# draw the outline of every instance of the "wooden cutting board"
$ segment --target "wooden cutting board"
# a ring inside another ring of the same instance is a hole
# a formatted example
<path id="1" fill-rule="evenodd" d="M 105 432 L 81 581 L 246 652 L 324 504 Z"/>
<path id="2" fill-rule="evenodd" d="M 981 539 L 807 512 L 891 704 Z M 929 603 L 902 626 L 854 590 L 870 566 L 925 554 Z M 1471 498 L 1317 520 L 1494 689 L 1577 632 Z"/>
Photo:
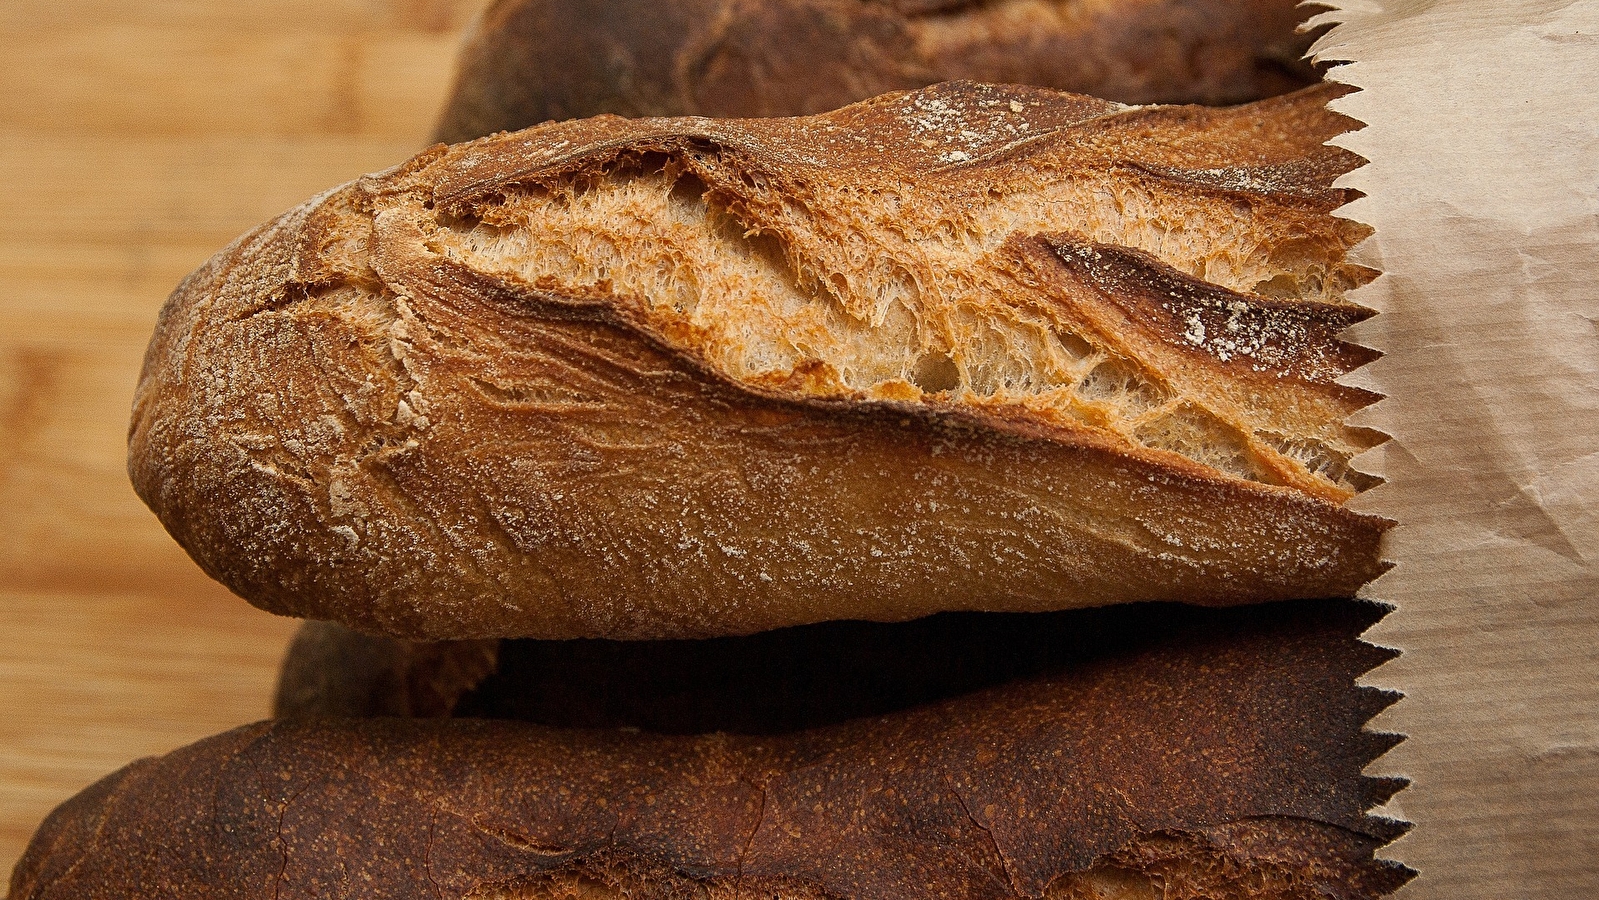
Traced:
<path id="1" fill-rule="evenodd" d="M 7 0 L 0 9 L 0 309 L 0 756 L 0 875 L 7 875 L 40 821 L 55 805 L 124 763 L 266 716 L 277 661 L 296 623 L 255 611 L 195 568 L 133 494 L 124 471 L 125 434 L 134 381 L 159 307 L 177 281 L 241 232 L 329 186 L 400 161 L 422 146 L 447 88 L 459 32 L 485 0 Z"/>

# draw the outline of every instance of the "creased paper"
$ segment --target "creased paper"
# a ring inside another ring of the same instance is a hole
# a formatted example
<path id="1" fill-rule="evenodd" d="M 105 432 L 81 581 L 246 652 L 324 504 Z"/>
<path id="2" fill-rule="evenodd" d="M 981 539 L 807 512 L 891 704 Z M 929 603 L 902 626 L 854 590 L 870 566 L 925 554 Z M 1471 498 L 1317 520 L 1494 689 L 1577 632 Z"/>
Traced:
<path id="1" fill-rule="evenodd" d="M 1385 550 L 1397 566 L 1365 592 L 1397 607 L 1367 638 L 1405 651 L 1367 680 L 1408 695 L 1372 724 L 1410 737 L 1370 770 L 1414 779 L 1385 810 L 1416 825 L 1385 852 L 1422 873 L 1399 895 L 1408 898 L 1599 898 L 1599 2 L 1506 2 L 1502 0 L 1346 0 L 1320 18 L 1341 23 L 1316 44 L 1318 58 L 1351 61 L 1332 76 L 1363 89 L 1334 103 L 1367 126 L 1336 141 L 1371 161 L 1339 183 L 1366 193 L 1341 213 L 1377 229 L 1356 256 L 1386 273 L 1352 298 L 1381 312 L 1349 335 L 1388 354 L 1351 379 L 1388 397 L 1356 419 L 1394 437 L 1357 463 L 1388 480 L 1355 505 L 1399 521 Z"/>

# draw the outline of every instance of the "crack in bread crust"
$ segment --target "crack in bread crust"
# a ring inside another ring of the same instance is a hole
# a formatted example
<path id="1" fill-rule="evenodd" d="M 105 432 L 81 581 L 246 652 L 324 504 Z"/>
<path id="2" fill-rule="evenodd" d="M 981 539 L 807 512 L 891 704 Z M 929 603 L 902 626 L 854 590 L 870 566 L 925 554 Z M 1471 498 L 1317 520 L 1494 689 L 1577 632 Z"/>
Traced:
<path id="1" fill-rule="evenodd" d="M 1327 148 L 1238 167 L 1169 164 L 1169 148 L 1115 140 L 1117 131 L 1148 114 L 1085 106 L 1035 125 L 1024 102 L 987 96 L 976 86 L 922 91 L 890 111 L 902 134 L 925 152 L 921 165 L 906 162 L 887 140 L 864 148 L 853 133 L 814 129 L 816 144 L 855 143 L 856 168 L 846 185 L 756 128 L 710 127 L 603 145 L 605 153 L 504 176 L 479 201 L 451 199 L 457 217 L 411 211 L 435 253 L 529 289 L 626 305 L 733 381 L 784 386 L 804 395 L 918 401 L 930 393 L 970 407 L 1021 405 L 1058 420 L 1080 420 L 1139 446 L 1144 401 L 1151 392 L 1165 395 L 1167 415 L 1195 421 L 1182 407 L 1199 407 L 1207 429 L 1243 449 L 1204 460 L 1232 476 L 1307 489 L 1340 501 L 1367 484 L 1346 462 L 1371 445 L 1368 433 L 1341 428 L 1342 419 L 1374 397 L 1334 382 L 1372 356 L 1336 340 L 1337 332 L 1366 314 L 1341 302 L 1342 291 L 1371 277 L 1345 257 L 1365 229 L 1329 215 L 1344 195 L 1329 187 L 1343 153 Z M 1008 258 L 1017 239 L 1048 232 L 1067 274 Z M 1105 308 L 1156 295 L 1178 299 L 1181 311 L 1110 319 Z M 1265 386 L 1238 392 L 1236 371 L 1216 373 L 1234 359 L 1248 362 Z M 1171 347 L 1194 347 L 1211 357 L 1196 378 L 1193 357 L 1150 363 Z M 1132 390 L 1107 393 L 1107 377 L 1089 377 L 1101 362 L 1120 371 Z M 1315 464 L 1280 451 L 1289 444 L 1314 449 Z M 1315 125 L 1328 137 L 1339 120 L 1329 115 Z M 1192 441 L 1155 448 L 1183 453 Z"/>
<path id="2" fill-rule="evenodd" d="M 192 555 L 238 592 L 265 608 L 420 637 L 691 636 L 752 631 L 832 618 L 907 619 L 943 609 L 1033 610 L 1144 599 L 1221 603 L 1349 594 L 1382 569 L 1375 549 L 1384 524 L 1337 505 L 1367 483 L 1346 464 L 1373 436 L 1341 423 L 1372 397 L 1335 381 L 1370 355 L 1337 341 L 1336 330 L 1365 313 L 1341 300 L 1341 287 L 1371 277 L 1344 258 L 1363 230 L 1330 215 L 1346 196 L 1330 184 L 1355 158 L 1322 144 L 1346 122 L 1323 108 L 1335 87 L 1233 110 L 1134 109 L 1040 89 L 949 84 L 799 120 L 582 120 L 440 149 L 316 200 L 227 251 L 173 295 L 142 381 L 129 453 L 136 486 Z"/>

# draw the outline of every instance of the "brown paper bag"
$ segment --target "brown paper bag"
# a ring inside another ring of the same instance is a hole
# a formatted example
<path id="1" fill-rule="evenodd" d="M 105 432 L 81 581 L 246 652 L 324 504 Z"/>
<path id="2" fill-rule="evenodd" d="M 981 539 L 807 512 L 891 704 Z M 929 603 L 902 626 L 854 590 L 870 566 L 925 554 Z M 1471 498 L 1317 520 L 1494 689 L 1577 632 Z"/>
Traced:
<path id="1" fill-rule="evenodd" d="M 1388 482 L 1358 499 L 1357 507 L 1398 520 L 1386 550 L 1397 566 L 1365 592 L 1398 608 L 1367 637 L 1405 652 L 1367 680 L 1408 695 L 1372 725 L 1410 736 L 1371 770 L 1414 779 L 1385 810 L 1416 825 L 1385 853 L 1421 871 L 1402 898 L 1599 898 L 1599 1 L 1548 0 L 1343 0 L 1317 20 L 1341 22 L 1316 45 L 1319 59 L 1352 61 L 1331 76 L 1363 89 L 1333 105 L 1368 126 L 1336 141 L 1371 161 L 1339 183 L 1367 194 L 1341 213 L 1376 227 L 1357 259 L 1386 273 L 1352 298 L 1382 312 L 1349 335 L 1388 354 L 1351 379 L 1388 396 L 1356 420 L 1392 434 L 1393 440 L 1357 461 Z"/>

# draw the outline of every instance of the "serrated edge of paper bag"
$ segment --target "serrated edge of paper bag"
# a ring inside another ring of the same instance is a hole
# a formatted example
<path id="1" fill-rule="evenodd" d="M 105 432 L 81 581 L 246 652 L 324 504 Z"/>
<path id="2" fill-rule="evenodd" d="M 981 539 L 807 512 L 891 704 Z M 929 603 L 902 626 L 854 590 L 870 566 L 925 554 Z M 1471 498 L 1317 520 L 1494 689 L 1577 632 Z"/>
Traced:
<path id="1" fill-rule="evenodd" d="M 1407 737 L 1366 771 L 1413 782 L 1376 813 L 1411 821 L 1414 828 L 1379 854 L 1420 872 L 1396 897 L 1459 900 L 1599 896 L 1599 122 L 1599 2 L 1590 0 L 1327 0 L 1332 10 L 1313 17 L 1307 27 L 1333 25 L 1311 49 L 1314 60 L 1343 62 L 1328 77 L 1359 89 L 1331 105 L 1366 126 L 1331 141 L 1369 160 L 1337 183 L 1365 194 L 1338 213 L 1376 229 L 1353 258 L 1385 273 L 1350 296 L 1379 314 L 1350 331 L 1349 339 L 1385 353 L 1348 379 L 1386 397 L 1350 419 L 1392 437 L 1356 463 L 1385 481 L 1350 505 L 1398 521 L 1384 548 L 1395 567 L 1361 592 L 1396 608 L 1365 637 L 1402 654 L 1364 676 L 1361 683 L 1405 694 L 1367 726 Z"/>

